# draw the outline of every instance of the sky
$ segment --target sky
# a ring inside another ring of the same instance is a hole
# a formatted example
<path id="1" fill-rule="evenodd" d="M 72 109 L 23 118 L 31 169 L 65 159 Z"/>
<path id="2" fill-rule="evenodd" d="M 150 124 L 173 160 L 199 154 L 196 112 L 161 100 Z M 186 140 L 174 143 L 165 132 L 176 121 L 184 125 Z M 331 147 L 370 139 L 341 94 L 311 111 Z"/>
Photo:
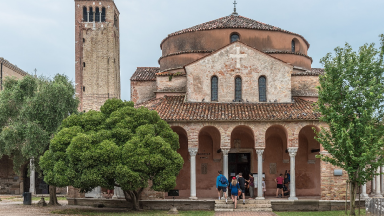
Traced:
<path id="1" fill-rule="evenodd" d="M 347 42 L 356 50 L 365 43 L 379 43 L 378 35 L 384 33 L 384 0 L 247 0 L 238 0 L 237 11 L 240 15 L 290 31 L 304 36 L 310 44 L 308 55 L 313 58 L 312 68 L 322 67 L 319 60 L 338 46 L 343 46 Z M 67 75 L 74 83 L 75 79 L 75 18 L 74 14 L 75 4 L 74 0 L 0 0 L 0 56 L 28 72 L 33 73 L 37 68 L 37 75 L 52 77 L 58 73 Z M 130 100 L 130 77 L 138 67 L 158 67 L 158 60 L 161 55 L 160 43 L 170 33 L 229 15 L 233 12 L 233 0 L 114 0 L 120 12 L 121 74 L 121 94 L 123 100 Z"/>

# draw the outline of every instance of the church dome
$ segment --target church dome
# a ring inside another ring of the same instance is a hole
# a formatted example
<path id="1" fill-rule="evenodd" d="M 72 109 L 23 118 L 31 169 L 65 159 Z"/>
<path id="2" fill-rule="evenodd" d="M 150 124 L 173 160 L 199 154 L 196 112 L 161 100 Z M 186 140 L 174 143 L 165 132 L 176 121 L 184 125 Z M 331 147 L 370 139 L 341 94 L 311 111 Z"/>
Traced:
<path id="1" fill-rule="evenodd" d="M 307 69 L 311 69 L 312 59 L 307 55 L 307 51 L 310 45 L 306 39 L 300 35 L 280 28 L 238 15 L 232 14 L 231 15 L 201 24 L 169 34 L 161 43 L 162 56 L 159 60 L 160 67 L 160 71 L 173 71 L 180 70 L 183 66 L 207 55 L 212 52 L 217 50 L 231 43 L 231 36 L 235 34 L 241 42 L 289 63 L 293 65 Z"/>

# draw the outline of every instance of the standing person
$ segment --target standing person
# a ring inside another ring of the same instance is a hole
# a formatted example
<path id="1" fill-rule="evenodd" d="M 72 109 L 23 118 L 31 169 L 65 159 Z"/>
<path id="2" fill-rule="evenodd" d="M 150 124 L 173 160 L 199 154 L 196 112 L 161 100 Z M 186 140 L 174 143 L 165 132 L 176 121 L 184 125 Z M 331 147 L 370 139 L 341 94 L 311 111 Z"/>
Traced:
<path id="1" fill-rule="evenodd" d="M 239 183 L 237 181 L 235 176 L 234 178 L 233 176 L 232 181 L 229 187 L 229 188 L 231 191 L 231 197 L 235 205 L 235 210 L 237 206 L 237 200 L 238 192 L 240 189 Z"/>
<path id="2" fill-rule="evenodd" d="M 219 201 L 221 199 L 220 195 L 220 191 L 223 191 L 224 195 L 225 193 L 226 204 L 227 202 L 227 193 L 226 193 L 228 185 L 228 181 L 224 175 L 222 175 L 222 171 L 218 171 L 218 175 L 216 179 L 216 188 L 218 192 Z"/>
<path id="3" fill-rule="evenodd" d="M 250 198 L 253 198 L 254 194 L 254 187 L 255 189 L 254 184 L 254 178 L 251 172 L 249 175 L 249 180 L 247 180 L 247 181 L 249 185 Z"/>
<path id="4" fill-rule="evenodd" d="M 279 191 L 281 191 L 282 197 L 283 198 L 284 198 L 283 185 L 284 180 L 283 176 L 282 178 L 283 174 L 279 174 L 281 175 L 275 179 L 276 184 L 277 182 L 276 198 L 279 198 Z"/>
<path id="5" fill-rule="evenodd" d="M 242 175 L 242 173 L 239 173 L 238 183 L 239 183 L 240 188 L 242 192 L 243 205 L 245 205 L 245 180 Z"/>
<path id="6" fill-rule="evenodd" d="M 266 187 L 265 179 L 263 176 L 262 185 L 263 193 L 263 197 L 265 197 Z"/>

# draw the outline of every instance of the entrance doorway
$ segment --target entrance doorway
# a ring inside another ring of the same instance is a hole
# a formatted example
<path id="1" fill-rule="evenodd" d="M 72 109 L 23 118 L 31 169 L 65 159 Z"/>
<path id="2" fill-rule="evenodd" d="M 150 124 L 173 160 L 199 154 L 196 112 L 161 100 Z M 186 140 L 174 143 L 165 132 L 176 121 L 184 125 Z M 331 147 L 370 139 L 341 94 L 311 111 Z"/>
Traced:
<path id="1" fill-rule="evenodd" d="M 229 153 L 228 167 L 228 171 L 229 181 L 231 181 L 232 177 L 234 177 L 240 173 L 240 171 L 243 175 L 243 178 L 247 180 L 249 179 L 249 177 L 251 166 L 251 154 L 249 153 Z M 246 190 L 246 194 L 248 194 L 248 190 Z"/>

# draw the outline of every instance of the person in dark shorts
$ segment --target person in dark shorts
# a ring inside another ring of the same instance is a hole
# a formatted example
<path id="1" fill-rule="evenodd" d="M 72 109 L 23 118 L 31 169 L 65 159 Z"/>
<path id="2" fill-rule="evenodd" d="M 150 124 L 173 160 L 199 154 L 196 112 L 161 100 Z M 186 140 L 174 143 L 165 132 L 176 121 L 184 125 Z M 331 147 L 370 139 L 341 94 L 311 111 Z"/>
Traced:
<path id="1" fill-rule="evenodd" d="M 242 173 L 239 173 L 238 183 L 239 183 L 240 188 L 242 192 L 243 205 L 245 205 L 245 180 L 242 175 Z"/>
<path id="2" fill-rule="evenodd" d="M 284 174 L 280 174 L 280 176 L 275 179 L 276 184 L 277 182 L 276 198 L 279 198 L 279 193 L 281 190 L 282 198 L 284 198 L 283 187 L 284 180 L 283 175 Z"/>
<path id="3" fill-rule="evenodd" d="M 224 195 L 225 193 L 226 204 L 227 202 L 227 193 L 226 193 L 228 185 L 228 181 L 224 175 L 222 175 L 222 171 L 218 171 L 218 175 L 216 179 L 216 188 L 218 192 L 219 201 L 221 199 L 220 195 L 220 191 L 223 191 Z"/>

